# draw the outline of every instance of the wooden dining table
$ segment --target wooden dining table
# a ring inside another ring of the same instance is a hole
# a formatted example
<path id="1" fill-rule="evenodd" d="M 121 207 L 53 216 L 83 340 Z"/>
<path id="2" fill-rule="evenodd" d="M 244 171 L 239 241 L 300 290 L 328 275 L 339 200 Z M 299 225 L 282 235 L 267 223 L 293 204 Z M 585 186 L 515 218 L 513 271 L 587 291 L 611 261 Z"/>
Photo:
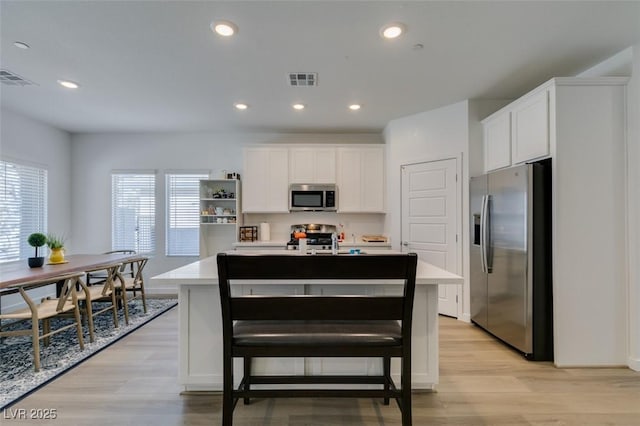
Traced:
<path id="1" fill-rule="evenodd" d="M 130 254 L 113 253 L 109 254 L 77 254 L 65 256 L 65 263 L 55 264 L 46 264 L 37 268 L 30 268 L 27 264 L 26 260 L 4 263 L 0 264 L 0 293 L 11 292 L 18 291 L 19 287 L 35 281 L 46 282 L 47 279 L 51 279 L 52 284 L 57 282 L 57 277 L 70 273 L 77 272 L 82 272 L 102 269 L 117 263 L 125 263 L 140 256 L 136 254 Z"/>

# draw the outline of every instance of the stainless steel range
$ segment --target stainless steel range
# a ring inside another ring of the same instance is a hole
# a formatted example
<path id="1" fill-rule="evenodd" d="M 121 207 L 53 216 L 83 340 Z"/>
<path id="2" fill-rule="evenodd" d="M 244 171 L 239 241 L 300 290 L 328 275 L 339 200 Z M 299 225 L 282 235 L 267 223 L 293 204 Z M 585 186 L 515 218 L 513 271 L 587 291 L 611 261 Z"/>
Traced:
<path id="1" fill-rule="evenodd" d="M 319 224 L 298 224 L 291 226 L 291 237 L 287 245 L 287 250 L 299 250 L 299 238 L 306 238 L 307 246 L 312 249 L 321 250 L 331 250 L 332 240 L 332 234 L 336 233 L 337 229 L 335 225 Z"/>

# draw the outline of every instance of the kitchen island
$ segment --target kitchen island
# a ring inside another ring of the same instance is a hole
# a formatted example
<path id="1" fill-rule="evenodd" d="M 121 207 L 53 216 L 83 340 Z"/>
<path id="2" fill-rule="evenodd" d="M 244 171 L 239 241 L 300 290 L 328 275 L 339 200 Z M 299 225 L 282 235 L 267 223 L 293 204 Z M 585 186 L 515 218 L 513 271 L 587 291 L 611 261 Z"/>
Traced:
<path id="1" fill-rule="evenodd" d="M 216 257 L 212 256 L 151 278 L 155 285 L 179 286 L 179 382 L 186 391 L 209 391 L 222 389 L 222 332 Z M 438 284 L 462 284 L 463 278 L 422 261 L 418 261 L 412 332 L 412 389 L 433 389 L 438 382 Z M 235 284 L 232 289 L 233 295 L 334 294 L 351 294 L 384 295 L 398 294 L 402 289 L 401 284 L 384 280 L 368 280 L 358 284 L 341 282 L 337 280 L 332 282 L 290 281 L 285 284 L 268 282 Z M 380 359 L 330 358 L 277 358 L 273 359 L 255 359 L 255 370 L 262 374 L 380 374 L 382 367 Z M 234 377 L 242 377 L 241 360 L 236 360 Z M 392 374 L 395 380 L 399 380 L 399 364 L 392 363 Z M 280 251 L 269 250 L 252 252 L 271 254 L 281 253 L 299 255 L 286 250 Z"/>

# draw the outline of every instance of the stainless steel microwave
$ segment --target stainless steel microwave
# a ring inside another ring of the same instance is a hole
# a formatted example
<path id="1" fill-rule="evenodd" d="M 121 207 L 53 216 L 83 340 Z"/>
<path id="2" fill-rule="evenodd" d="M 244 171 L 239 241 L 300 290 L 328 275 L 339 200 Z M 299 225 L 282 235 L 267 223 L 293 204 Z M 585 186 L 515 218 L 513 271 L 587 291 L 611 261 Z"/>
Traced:
<path id="1" fill-rule="evenodd" d="M 337 211 L 337 190 L 336 185 L 330 184 L 291 184 L 289 192 L 289 211 Z"/>

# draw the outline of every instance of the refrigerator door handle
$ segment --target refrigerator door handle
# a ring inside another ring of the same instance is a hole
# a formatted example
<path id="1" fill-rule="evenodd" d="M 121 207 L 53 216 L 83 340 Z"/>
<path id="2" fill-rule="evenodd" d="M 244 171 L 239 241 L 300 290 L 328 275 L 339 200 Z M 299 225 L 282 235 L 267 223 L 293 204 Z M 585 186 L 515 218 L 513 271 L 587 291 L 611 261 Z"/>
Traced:
<path id="1" fill-rule="evenodd" d="M 480 227 L 480 242 L 481 262 L 482 272 L 487 274 L 486 244 L 486 220 L 485 222 L 486 215 L 487 195 L 483 195 L 481 204 Z"/>
<path id="2" fill-rule="evenodd" d="M 490 235 L 490 195 L 485 195 L 483 201 L 483 205 L 481 227 L 481 232 L 482 248 L 483 268 L 485 273 L 491 273 L 492 271 L 491 265 L 489 263 L 489 249 L 490 243 L 489 239 Z"/>

